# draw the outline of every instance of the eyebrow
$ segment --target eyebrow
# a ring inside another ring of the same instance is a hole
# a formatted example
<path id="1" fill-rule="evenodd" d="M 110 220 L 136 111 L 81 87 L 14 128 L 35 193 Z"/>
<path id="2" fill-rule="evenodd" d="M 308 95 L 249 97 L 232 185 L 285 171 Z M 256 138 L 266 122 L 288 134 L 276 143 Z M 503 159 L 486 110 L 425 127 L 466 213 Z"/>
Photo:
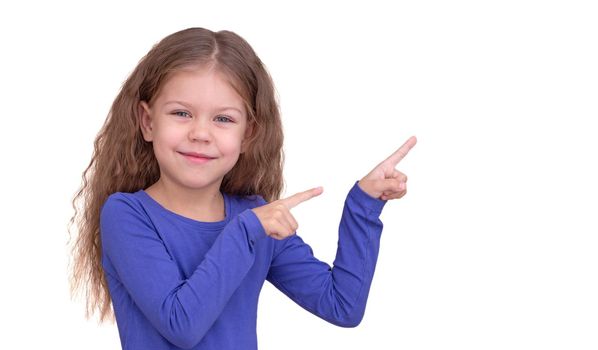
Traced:
<path id="1" fill-rule="evenodd" d="M 176 100 L 172 100 L 174 101 L 168 101 L 164 103 L 164 105 L 175 104 L 179 104 L 184 106 L 188 108 L 192 108 L 192 105 L 188 103 L 182 101 Z M 221 110 L 232 110 L 236 111 L 241 114 L 243 114 L 243 112 L 239 109 L 235 107 L 230 106 L 226 106 L 218 109 Z"/>

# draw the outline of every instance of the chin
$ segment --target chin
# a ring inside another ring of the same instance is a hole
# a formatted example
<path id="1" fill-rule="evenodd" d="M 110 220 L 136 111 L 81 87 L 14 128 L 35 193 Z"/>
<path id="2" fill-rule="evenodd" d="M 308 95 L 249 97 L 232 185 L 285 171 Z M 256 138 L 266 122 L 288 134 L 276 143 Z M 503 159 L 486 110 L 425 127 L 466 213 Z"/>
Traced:
<path id="1" fill-rule="evenodd" d="M 214 186 L 220 187 L 221 182 L 218 182 L 217 184 L 213 182 L 205 182 L 197 183 L 199 182 L 195 182 L 191 183 L 187 183 L 185 187 L 186 187 L 192 190 L 196 190 L 208 188 Z"/>

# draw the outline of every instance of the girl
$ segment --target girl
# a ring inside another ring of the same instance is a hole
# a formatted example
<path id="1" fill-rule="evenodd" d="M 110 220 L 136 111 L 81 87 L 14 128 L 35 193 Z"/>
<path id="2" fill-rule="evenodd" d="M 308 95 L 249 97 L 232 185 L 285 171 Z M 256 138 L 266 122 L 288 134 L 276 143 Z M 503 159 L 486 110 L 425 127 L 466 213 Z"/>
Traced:
<path id="1" fill-rule="evenodd" d="M 354 185 L 347 196 L 340 225 L 337 255 L 332 268 L 314 257 L 310 248 L 295 233 L 298 226 L 289 209 L 323 192 L 320 187 L 279 200 L 282 188 L 283 134 L 272 82 L 262 63 L 247 42 L 232 32 L 192 28 L 169 35 L 150 50 L 123 85 L 95 142 L 92 160 L 83 175 L 83 184 L 74 201 L 83 201 L 82 212 L 75 213 L 80 233 L 73 247 L 74 262 L 72 285 L 74 291 L 85 288 L 87 298 L 87 315 L 99 310 L 101 320 L 112 317 L 112 304 L 123 349 L 257 349 L 256 321 L 258 296 L 266 279 L 305 309 L 329 322 L 344 327 L 355 327 L 362 319 L 377 257 L 382 226 L 379 217 L 386 200 L 401 198 L 406 192 L 407 177 L 394 168 L 417 142 L 413 136 L 397 151 Z"/>

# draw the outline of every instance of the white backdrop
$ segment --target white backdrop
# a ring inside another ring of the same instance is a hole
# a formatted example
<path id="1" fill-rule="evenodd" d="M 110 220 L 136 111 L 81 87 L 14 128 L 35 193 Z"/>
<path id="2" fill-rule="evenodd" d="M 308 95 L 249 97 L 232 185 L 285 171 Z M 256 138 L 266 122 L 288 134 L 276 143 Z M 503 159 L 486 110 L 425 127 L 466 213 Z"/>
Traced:
<path id="1" fill-rule="evenodd" d="M 322 184 L 326 193 L 293 211 L 301 226 L 299 234 L 312 246 L 317 257 L 331 263 L 334 257 L 341 206 L 350 186 L 412 135 L 417 135 L 419 143 L 397 168 L 409 176 L 407 197 L 387 204 L 382 217 L 385 224 L 380 255 L 364 321 L 354 330 L 329 325 L 301 309 L 267 283 L 261 295 L 257 329 L 261 349 L 598 349 L 598 176 L 596 120 L 598 116 L 598 12 L 594 1 L 458 1 L 334 2 L 228 2 L 224 1 L 96 2 L 31 1 L 0 5 L 0 58 L 2 219 L 4 243 L 0 247 L 2 348 L 115 349 L 120 347 L 116 325 L 100 326 L 83 318 L 83 302 L 69 300 L 67 277 L 67 223 L 72 213 L 70 202 L 91 155 L 93 141 L 122 82 L 152 45 L 168 34 L 192 26 L 235 31 L 249 41 L 270 70 L 279 93 L 285 129 L 287 195 Z"/>

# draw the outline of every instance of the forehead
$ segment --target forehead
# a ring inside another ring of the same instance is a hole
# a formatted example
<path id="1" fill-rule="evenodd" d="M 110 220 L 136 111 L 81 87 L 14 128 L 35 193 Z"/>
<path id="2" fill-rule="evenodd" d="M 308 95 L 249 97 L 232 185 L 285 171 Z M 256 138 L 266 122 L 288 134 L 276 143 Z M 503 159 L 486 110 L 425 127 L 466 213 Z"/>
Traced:
<path id="1" fill-rule="evenodd" d="M 228 76 L 218 70 L 211 67 L 199 68 L 185 68 L 171 73 L 164 83 L 155 99 L 156 103 L 163 103 L 174 100 L 184 101 L 193 104 L 230 105 L 239 108 L 244 106 L 243 98 L 237 92 L 234 86 L 232 85 Z"/>

